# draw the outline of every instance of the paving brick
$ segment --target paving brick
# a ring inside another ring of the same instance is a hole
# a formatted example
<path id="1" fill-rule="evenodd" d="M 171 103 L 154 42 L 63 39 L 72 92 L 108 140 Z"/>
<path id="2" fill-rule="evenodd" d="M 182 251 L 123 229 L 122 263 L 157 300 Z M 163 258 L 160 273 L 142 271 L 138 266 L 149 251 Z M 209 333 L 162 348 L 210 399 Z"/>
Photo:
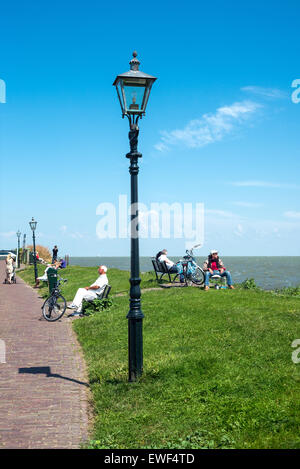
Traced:
<path id="1" fill-rule="evenodd" d="M 16 285 L 1 284 L 5 277 L 5 261 L 0 261 L 0 338 L 6 342 L 6 363 L 0 363 L 0 448 L 35 448 L 77 448 L 88 439 L 89 421 L 89 390 L 85 365 L 79 345 L 71 326 L 71 321 L 66 315 L 59 321 L 52 323 L 40 319 L 43 300 L 38 297 L 38 291 L 32 289 L 18 277 Z"/>

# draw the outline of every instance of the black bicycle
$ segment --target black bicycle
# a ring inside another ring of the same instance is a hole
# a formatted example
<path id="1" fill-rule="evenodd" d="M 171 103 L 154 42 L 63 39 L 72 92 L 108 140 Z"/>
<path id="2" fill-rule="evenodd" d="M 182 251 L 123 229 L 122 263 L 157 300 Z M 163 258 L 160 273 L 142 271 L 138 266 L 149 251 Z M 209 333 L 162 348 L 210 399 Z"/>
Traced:
<path id="1" fill-rule="evenodd" d="M 68 279 L 64 279 L 58 276 L 59 278 L 56 286 L 52 290 L 51 294 L 45 301 L 42 307 L 42 313 L 44 318 L 48 321 L 53 322 L 58 320 L 62 317 L 66 310 L 66 302 L 65 298 L 61 294 L 61 289 L 59 288 L 62 283 L 66 283 Z"/>

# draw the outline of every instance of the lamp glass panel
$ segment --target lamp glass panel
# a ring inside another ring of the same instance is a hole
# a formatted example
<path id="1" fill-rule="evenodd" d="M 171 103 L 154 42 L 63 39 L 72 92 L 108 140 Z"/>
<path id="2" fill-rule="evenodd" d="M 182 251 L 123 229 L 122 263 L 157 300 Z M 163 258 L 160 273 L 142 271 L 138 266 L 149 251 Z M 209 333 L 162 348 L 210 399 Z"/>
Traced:
<path id="1" fill-rule="evenodd" d="M 129 111 L 142 111 L 143 109 L 142 107 L 146 84 L 146 80 L 143 80 L 143 83 L 130 82 L 123 80 L 123 87 L 125 96 L 126 104 L 126 109 Z"/>
<path id="2" fill-rule="evenodd" d="M 121 82 L 119 81 L 116 86 L 116 88 L 117 92 L 123 114 L 125 111 L 125 104 L 123 95 L 122 91 Z"/>
<path id="3" fill-rule="evenodd" d="M 34 221 L 29 223 L 32 230 L 33 231 L 35 231 L 37 223 L 37 222 Z"/>

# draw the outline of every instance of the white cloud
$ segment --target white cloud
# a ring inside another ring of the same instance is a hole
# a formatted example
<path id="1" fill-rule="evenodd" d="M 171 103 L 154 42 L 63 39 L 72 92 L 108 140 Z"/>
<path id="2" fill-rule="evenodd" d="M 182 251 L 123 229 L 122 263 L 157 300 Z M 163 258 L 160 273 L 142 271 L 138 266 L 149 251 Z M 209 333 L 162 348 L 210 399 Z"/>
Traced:
<path id="1" fill-rule="evenodd" d="M 222 140 L 226 135 L 234 131 L 240 125 L 255 114 L 258 108 L 263 107 L 259 104 L 252 101 L 245 101 L 241 102 L 236 102 L 231 105 L 218 108 L 215 113 L 205 114 L 199 119 L 192 120 L 182 129 L 177 129 L 170 131 L 161 131 L 161 141 L 154 146 L 158 151 L 163 152 L 169 149 L 170 146 L 180 144 L 190 148 L 199 148 L 214 142 Z"/>
<path id="2" fill-rule="evenodd" d="M 16 232 L 14 231 L 11 231 L 7 232 L 0 232 L 0 236 L 5 238 L 9 238 L 16 237 Z"/>
<path id="3" fill-rule="evenodd" d="M 296 219 L 300 219 L 300 212 L 292 211 L 288 211 L 284 213 L 284 216 L 288 218 Z"/>
<path id="4" fill-rule="evenodd" d="M 287 93 L 275 88 L 266 88 L 258 86 L 245 86 L 247 87 L 242 87 L 241 90 L 253 94 L 268 98 L 272 98 L 279 99 L 286 98 L 288 97 Z"/>

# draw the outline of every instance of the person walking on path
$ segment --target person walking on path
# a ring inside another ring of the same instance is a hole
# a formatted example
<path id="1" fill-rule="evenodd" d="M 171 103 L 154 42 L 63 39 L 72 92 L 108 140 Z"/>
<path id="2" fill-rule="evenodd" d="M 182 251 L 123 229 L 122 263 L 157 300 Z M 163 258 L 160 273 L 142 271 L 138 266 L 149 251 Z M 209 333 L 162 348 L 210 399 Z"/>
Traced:
<path id="1" fill-rule="evenodd" d="M 55 264 L 53 263 L 57 260 L 58 254 L 58 250 L 57 245 L 55 245 L 52 251 L 53 255 L 52 253 L 52 262 L 50 263 Z"/>
<path id="2" fill-rule="evenodd" d="M 211 276 L 215 275 L 219 275 L 222 277 L 226 277 L 228 286 L 230 289 L 234 289 L 234 288 L 230 272 L 226 270 L 222 261 L 219 257 L 217 250 L 211 250 L 210 254 L 206 260 L 203 265 L 203 269 L 205 272 L 205 279 L 204 286 L 205 284 L 204 290 L 209 290 L 209 280 Z"/>
<path id="3" fill-rule="evenodd" d="M 93 300 L 97 298 L 103 291 L 106 285 L 108 285 L 108 279 L 106 273 L 107 271 L 107 267 L 102 265 L 98 269 L 99 276 L 95 282 L 91 285 L 83 288 L 79 288 L 71 304 L 66 307 L 72 309 L 76 309 L 72 316 L 80 316 L 82 309 L 82 304 L 83 300 Z"/>
<path id="4" fill-rule="evenodd" d="M 9 253 L 6 258 L 6 277 L 7 283 L 11 284 L 12 282 L 12 277 L 14 270 L 14 259 L 11 253 Z"/>

